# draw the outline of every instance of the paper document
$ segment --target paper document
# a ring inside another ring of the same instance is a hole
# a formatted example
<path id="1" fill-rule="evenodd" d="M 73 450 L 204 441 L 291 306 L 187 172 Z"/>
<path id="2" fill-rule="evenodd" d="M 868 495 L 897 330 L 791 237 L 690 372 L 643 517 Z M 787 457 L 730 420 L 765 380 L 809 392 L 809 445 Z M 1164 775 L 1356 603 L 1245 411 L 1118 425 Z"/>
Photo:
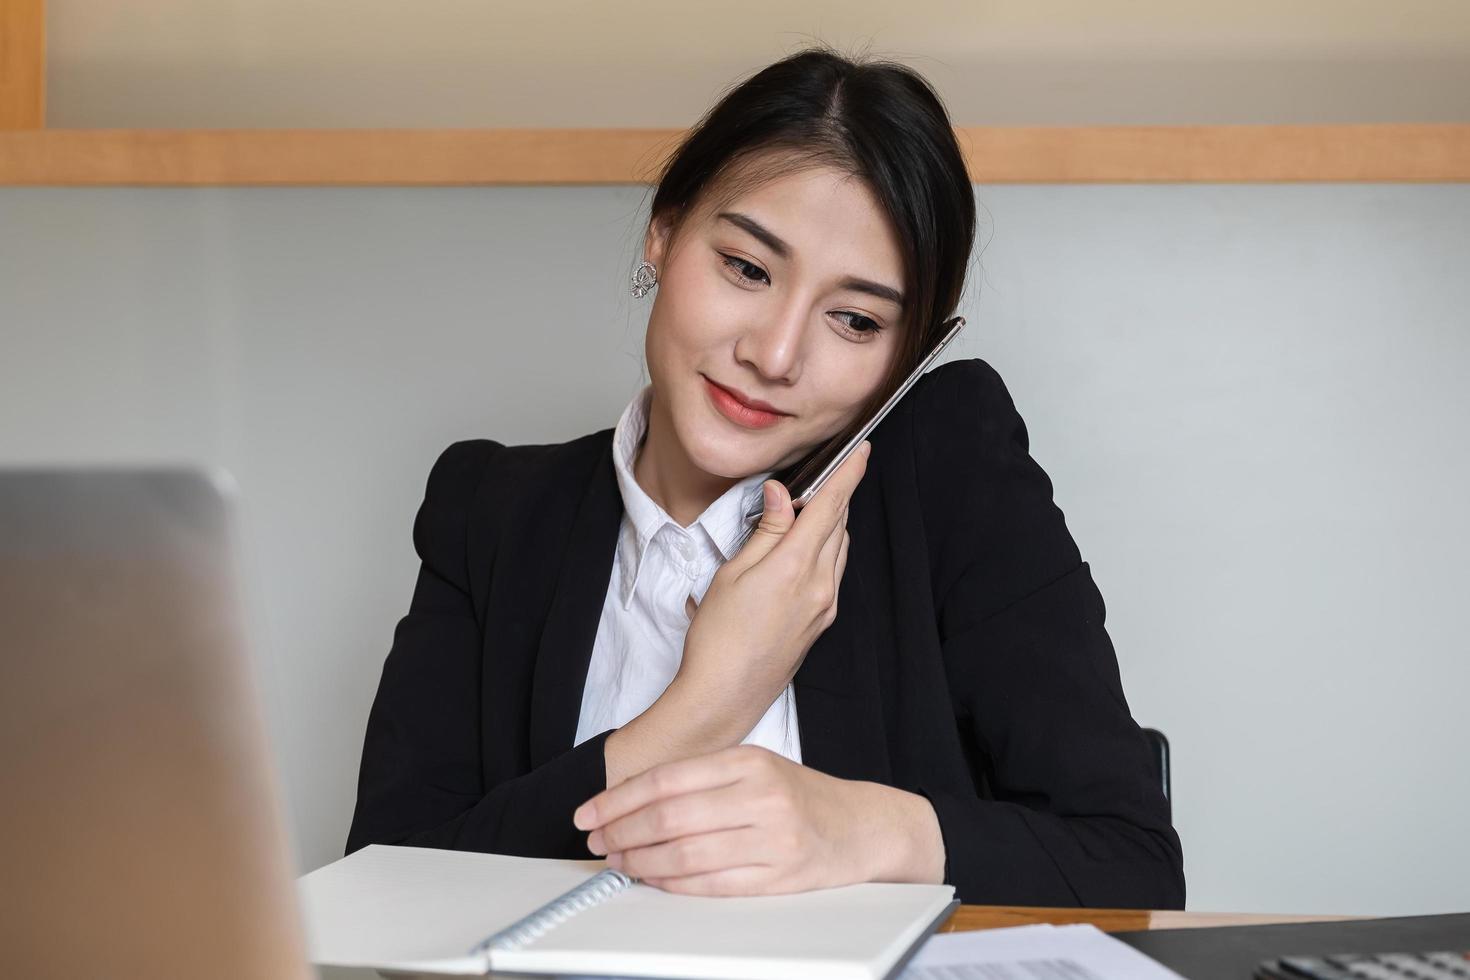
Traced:
<path id="1" fill-rule="evenodd" d="M 610 877 L 604 861 L 569 860 L 373 844 L 300 877 L 297 885 L 312 963 L 413 973 L 473 975 L 606 973 L 620 976 L 756 980 L 885 980 L 908 952 L 942 921 L 955 903 L 953 885 L 869 882 L 789 894 L 721 897 L 674 894 L 631 879 Z"/>
<path id="2" fill-rule="evenodd" d="M 1035 925 L 1009 928 L 943 933 L 931 937 L 902 972 L 900 980 L 1184 980 L 1181 976 L 1091 925 Z"/>

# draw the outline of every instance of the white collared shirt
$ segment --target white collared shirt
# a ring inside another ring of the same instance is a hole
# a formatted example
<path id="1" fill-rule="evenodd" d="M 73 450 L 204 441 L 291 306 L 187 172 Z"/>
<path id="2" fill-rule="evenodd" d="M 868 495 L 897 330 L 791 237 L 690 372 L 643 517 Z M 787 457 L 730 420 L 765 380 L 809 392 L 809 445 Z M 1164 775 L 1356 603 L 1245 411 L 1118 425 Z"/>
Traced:
<path id="1" fill-rule="evenodd" d="M 614 562 L 588 670 L 574 745 L 609 729 L 622 727 L 653 704 L 672 680 L 681 662 L 684 638 L 690 622 L 685 600 L 692 594 L 696 602 L 701 602 L 719 565 L 735 554 L 744 513 L 760 499 L 762 485 L 774 470 L 750 476 L 730 488 L 686 528 L 677 524 L 638 484 L 633 475 L 634 461 L 646 431 L 652 384 L 645 385 L 623 411 L 613 434 L 613 459 L 624 508 Z M 789 683 L 742 742 L 760 745 L 800 763 L 800 745 L 792 687 Z"/>

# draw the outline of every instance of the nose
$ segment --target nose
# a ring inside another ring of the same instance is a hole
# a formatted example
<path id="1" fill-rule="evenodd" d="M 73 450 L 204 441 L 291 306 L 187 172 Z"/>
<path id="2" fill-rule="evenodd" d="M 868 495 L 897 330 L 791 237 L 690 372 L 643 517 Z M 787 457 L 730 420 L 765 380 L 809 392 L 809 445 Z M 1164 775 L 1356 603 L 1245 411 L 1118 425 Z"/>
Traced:
<path id="1" fill-rule="evenodd" d="M 802 355 L 802 344 L 806 329 L 809 308 L 794 297 L 792 301 L 769 309 L 770 316 L 748 326 L 736 341 L 735 354 L 737 361 L 752 368 L 765 380 L 778 384 L 790 385 L 799 378 Z"/>

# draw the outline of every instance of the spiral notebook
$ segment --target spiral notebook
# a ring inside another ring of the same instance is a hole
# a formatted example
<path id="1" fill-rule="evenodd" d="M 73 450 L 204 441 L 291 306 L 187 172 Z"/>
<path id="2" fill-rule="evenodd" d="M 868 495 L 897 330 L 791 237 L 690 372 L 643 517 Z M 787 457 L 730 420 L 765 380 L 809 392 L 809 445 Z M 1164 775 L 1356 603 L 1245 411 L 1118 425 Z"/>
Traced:
<path id="1" fill-rule="evenodd" d="M 477 975 L 495 972 L 689 978 L 811 978 L 815 980 L 880 980 L 894 975 L 956 905 L 952 885 L 866 883 L 774 896 L 718 897 L 675 895 L 637 881 L 599 861 L 545 859 L 411 847 L 371 845 L 297 879 L 312 963 L 414 973 Z"/>

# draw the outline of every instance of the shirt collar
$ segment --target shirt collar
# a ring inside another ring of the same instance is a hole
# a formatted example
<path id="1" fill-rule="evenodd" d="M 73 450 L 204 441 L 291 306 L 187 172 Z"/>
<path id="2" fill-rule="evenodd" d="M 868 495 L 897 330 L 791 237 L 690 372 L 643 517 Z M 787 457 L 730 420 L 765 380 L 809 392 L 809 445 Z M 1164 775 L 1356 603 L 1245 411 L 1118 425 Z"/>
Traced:
<path id="1" fill-rule="evenodd" d="M 633 465 L 646 432 L 652 393 L 652 383 L 644 386 L 627 405 L 620 417 L 613 434 L 613 461 L 626 516 L 618 544 L 621 569 L 620 598 L 624 609 L 628 608 L 649 543 L 666 524 L 678 525 L 639 485 L 633 475 Z M 769 470 L 742 479 L 709 505 L 688 530 L 701 527 L 726 561 L 736 553 L 744 515 L 760 501 L 763 483 L 775 470 Z"/>

